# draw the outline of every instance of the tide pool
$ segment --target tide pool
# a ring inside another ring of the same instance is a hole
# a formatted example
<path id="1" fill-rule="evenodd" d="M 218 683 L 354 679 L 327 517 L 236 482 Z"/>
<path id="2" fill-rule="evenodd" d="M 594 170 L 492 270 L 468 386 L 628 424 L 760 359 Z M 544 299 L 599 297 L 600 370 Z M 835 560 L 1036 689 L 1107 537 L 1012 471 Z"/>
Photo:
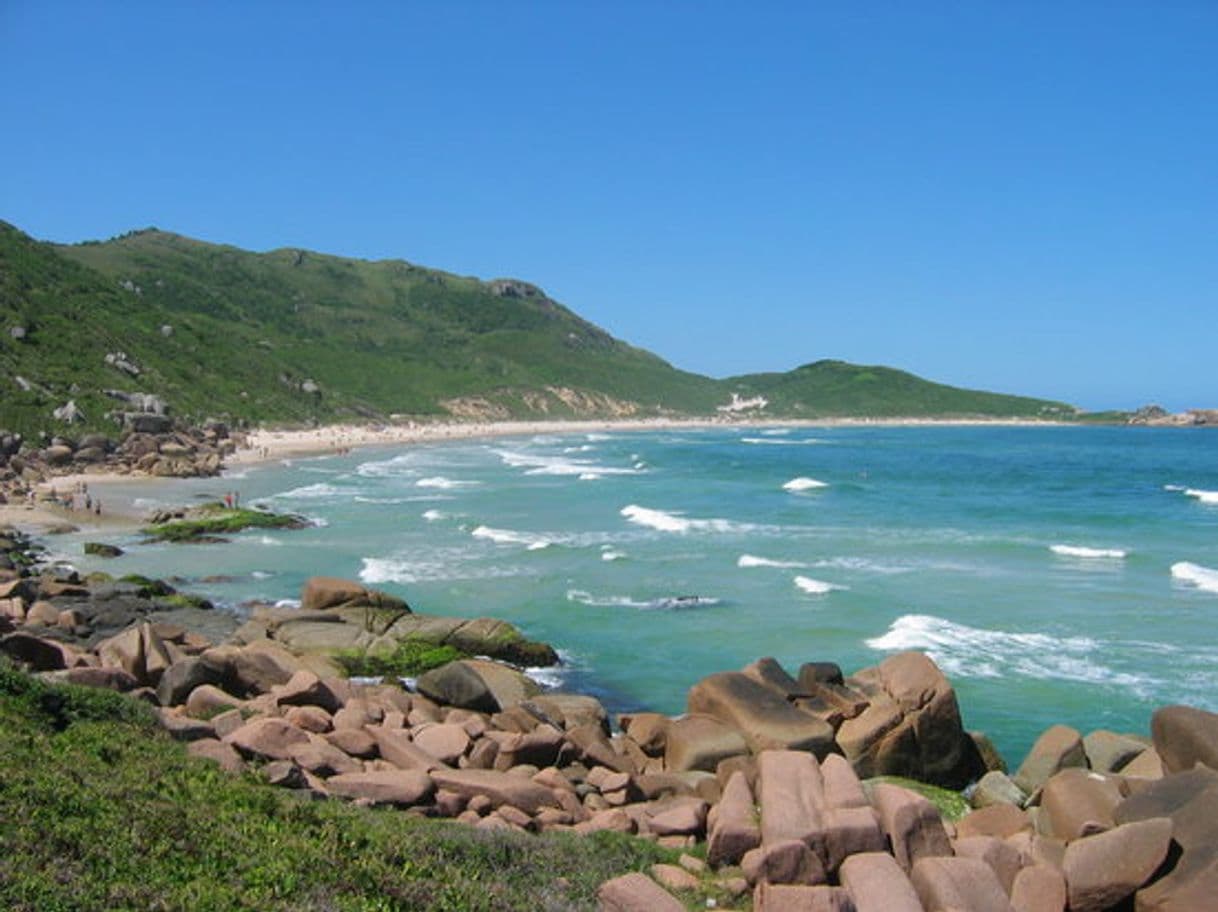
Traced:
<path id="1" fill-rule="evenodd" d="M 183 577 L 180 588 L 208 596 L 237 612 L 246 600 L 292 600 L 310 574 L 349 576 L 404 597 L 420 612 L 501 617 L 557 647 L 567 663 L 551 678 L 571 689 L 598 694 L 611 708 L 683 712 L 686 689 L 702 676 L 772 655 L 793 672 L 805 661 L 836 660 L 848 673 L 901 649 L 922 649 L 938 662 L 955 684 L 967 727 L 987 731 L 1010 762 L 1017 763 L 1035 736 L 1051 723 L 1146 732 L 1152 709 L 1173 701 L 1218 708 L 1218 434 L 1203 428 L 923 427 L 780 427 L 547 435 L 374 450 L 254 467 L 217 479 L 108 485 L 106 502 L 128 499 L 149 510 L 239 489 L 243 502 L 301 512 L 318 523 L 305 531 L 246 532 L 224 545 L 137 545 L 134 537 L 112 539 L 130 551 L 114 561 L 84 557 L 81 535 L 54 539 L 51 546 L 79 568 Z"/>

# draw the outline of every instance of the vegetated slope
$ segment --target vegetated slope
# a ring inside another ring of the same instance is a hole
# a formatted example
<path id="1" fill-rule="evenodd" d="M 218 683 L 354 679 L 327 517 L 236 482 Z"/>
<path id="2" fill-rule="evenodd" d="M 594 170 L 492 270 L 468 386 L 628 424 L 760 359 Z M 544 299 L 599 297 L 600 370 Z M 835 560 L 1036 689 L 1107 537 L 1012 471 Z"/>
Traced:
<path id="1" fill-rule="evenodd" d="M 72 399 L 85 414 L 87 426 L 105 426 L 101 414 L 121 405 L 102 390 L 141 391 L 165 398 L 177 414 L 198 419 L 211 415 L 260 421 L 331 420 L 399 414 L 505 418 L 708 413 L 723 395 L 717 381 L 676 370 L 656 356 L 623 343 L 549 299 L 536 287 L 513 280 L 484 282 L 417 267 L 401 261 L 369 262 L 288 250 L 257 254 L 149 229 L 104 242 L 59 247 L 37 241 L 0 222 L 0 369 L 5 374 L 0 426 L 28 431 L 51 426 L 50 410 Z M 121 353 L 140 370 L 138 376 L 106 362 L 106 354 Z M 13 327 L 25 329 L 24 339 L 12 338 Z"/>
<path id="2" fill-rule="evenodd" d="M 44 683 L 19 672 L 0 655 L 0 908 L 17 912 L 40 910 L 187 909 L 214 912 L 233 910 L 579 910 L 595 908 L 595 890 L 603 880 L 662 861 L 675 861 L 676 853 L 640 839 L 605 832 L 591 836 L 488 832 L 461 824 L 420 819 L 398 810 L 358 808 L 338 801 L 311 801 L 257 781 L 255 774 L 229 775 L 211 762 L 191 756 L 159 729 L 147 704 L 110 691 Z"/>
<path id="3" fill-rule="evenodd" d="M 382 413 L 548 416 L 709 411 L 720 392 L 712 380 L 676 370 L 654 355 L 627 345 L 550 299 L 538 287 L 515 280 L 482 281 L 416 266 L 400 260 L 372 262 L 288 249 L 259 254 L 148 229 L 103 243 L 59 247 L 61 253 L 118 281 L 132 282 L 146 302 L 224 330 L 221 346 L 239 350 L 242 357 L 277 363 L 275 382 L 284 385 L 311 378 L 319 387 L 323 415 L 328 395 Z"/>
<path id="4" fill-rule="evenodd" d="M 654 355 L 621 342 L 552 300 L 534 285 L 515 280 L 478 281 L 394 260 L 373 262 L 287 249 L 258 254 L 151 229 L 105 241 L 64 246 L 42 243 L 0 221 L 0 427 L 25 432 L 67 430 L 50 413 L 71 400 L 85 416 L 75 427 L 114 431 L 106 412 L 132 408 L 107 392 L 152 394 L 166 401 L 175 414 L 194 421 L 215 417 L 263 423 L 380 419 L 395 415 L 500 419 L 714 414 L 733 394 L 768 399 L 767 408 L 744 412 L 757 416 L 906 416 L 1073 417 L 1075 410 L 1060 403 L 955 389 L 888 368 L 820 361 L 787 373 L 749 375 L 722 381 L 681 371 Z"/>
<path id="5" fill-rule="evenodd" d="M 862 366 L 834 360 L 821 360 L 784 373 L 742 375 L 725 381 L 729 388 L 743 398 L 761 396 L 769 401 L 768 410 L 798 417 L 858 416 L 863 417 L 959 417 L 1073 419 L 1077 413 L 1073 406 L 1060 402 L 958 388 L 929 381 L 903 371 L 881 366 Z"/>

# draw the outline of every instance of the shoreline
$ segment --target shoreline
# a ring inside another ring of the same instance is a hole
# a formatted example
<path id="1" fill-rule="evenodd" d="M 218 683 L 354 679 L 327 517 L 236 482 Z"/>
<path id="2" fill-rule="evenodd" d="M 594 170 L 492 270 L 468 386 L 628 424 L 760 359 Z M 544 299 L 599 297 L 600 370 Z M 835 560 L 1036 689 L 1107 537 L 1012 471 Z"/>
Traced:
<path id="1" fill-rule="evenodd" d="M 416 444 L 551 433 L 627 432 L 723 428 L 747 429 L 758 428 L 903 427 L 1038 427 L 1071 426 L 1066 422 L 1029 419 L 845 418 L 804 419 L 635 418 L 631 419 L 537 420 L 371 425 L 336 424 L 307 429 L 259 428 L 246 433 L 247 444 L 226 460 L 226 467 L 258 464 L 289 457 L 331 454 L 351 449 L 400 444 Z"/>

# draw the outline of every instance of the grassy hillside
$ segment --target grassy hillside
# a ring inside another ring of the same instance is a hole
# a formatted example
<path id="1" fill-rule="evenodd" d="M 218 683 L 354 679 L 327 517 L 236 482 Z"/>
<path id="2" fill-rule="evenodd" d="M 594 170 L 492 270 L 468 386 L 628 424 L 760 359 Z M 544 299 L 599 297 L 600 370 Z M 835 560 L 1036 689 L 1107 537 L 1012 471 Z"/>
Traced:
<path id="1" fill-rule="evenodd" d="M 875 417 L 982 417 L 1003 418 L 1028 417 L 1072 419 L 1076 410 L 1065 403 L 958 388 L 931 382 L 906 372 L 882 366 L 861 366 L 833 360 L 821 360 L 784 373 L 743 375 L 724 382 L 743 398 L 762 396 L 769 400 L 768 410 L 800 417 L 858 416 Z"/>
<path id="2" fill-rule="evenodd" d="M 556 910 L 595 909 L 594 891 L 601 881 L 675 855 L 643 840 L 606 833 L 593 837 L 489 833 L 453 823 L 423 820 L 400 811 L 363 809 L 333 801 L 309 801 L 259 782 L 253 774 L 234 778 L 206 760 L 193 758 L 155 726 L 148 706 L 113 692 L 42 684 L 0 660 L 0 865 L 0 909 L 46 912 L 61 910 L 175 909 L 206 910 Z"/>
<path id="3" fill-rule="evenodd" d="M 153 393 L 167 401 L 175 414 L 194 421 L 215 417 L 259 423 L 383 419 L 394 415 L 475 418 L 620 417 L 664 414 L 711 415 L 735 393 L 769 399 L 764 416 L 1069 416 L 1073 411 L 1059 403 L 955 389 L 892 370 L 821 361 L 785 374 L 757 374 L 721 381 L 677 370 L 656 356 L 619 341 L 522 281 L 465 278 L 396 260 L 371 262 L 289 249 L 259 254 L 149 229 L 105 241 L 65 246 L 38 242 L 0 221 L 0 427 L 26 432 L 64 430 L 50 412 L 71 399 L 84 412 L 86 428 L 115 429 L 105 412 L 128 408 L 104 391 Z M 120 353 L 139 373 L 106 360 Z"/>
<path id="4" fill-rule="evenodd" d="M 27 379 L 29 391 L 11 385 L 0 402 L 0 425 L 26 431 L 48 425 L 49 410 L 73 398 L 93 425 L 116 403 L 99 393 L 106 387 L 159 394 L 185 417 L 224 415 L 256 421 L 295 421 L 385 417 L 391 414 L 561 417 L 579 415 L 702 413 L 712 410 L 721 394 L 716 381 L 679 371 L 657 357 L 618 341 L 521 281 L 484 282 L 417 267 L 401 261 L 367 262 L 289 250 L 257 254 L 148 229 L 105 242 L 58 247 L 36 241 L 0 222 L 0 371 Z M 123 352 L 142 372 L 136 378 L 105 362 L 106 353 Z M 25 339 L 14 340 L 8 331 L 16 325 L 28 330 Z"/>

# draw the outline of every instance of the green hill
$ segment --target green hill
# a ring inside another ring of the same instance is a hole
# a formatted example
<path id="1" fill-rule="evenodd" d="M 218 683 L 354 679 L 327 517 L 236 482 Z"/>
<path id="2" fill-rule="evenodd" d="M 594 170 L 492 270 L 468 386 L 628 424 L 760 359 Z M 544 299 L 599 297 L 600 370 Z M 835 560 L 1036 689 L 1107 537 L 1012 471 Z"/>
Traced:
<path id="1" fill-rule="evenodd" d="M 71 400 L 84 416 L 83 428 L 114 429 L 107 412 L 133 409 L 120 398 L 139 393 L 157 396 L 188 421 L 216 417 L 260 423 L 385 419 L 392 416 L 482 418 L 642 417 L 656 415 L 712 415 L 735 394 L 768 398 L 767 416 L 900 415 L 1046 416 L 1073 413 L 1059 403 L 967 391 L 932 384 L 896 370 L 821 362 L 784 374 L 753 375 L 722 381 L 678 370 L 657 356 L 622 342 L 559 304 L 534 285 L 511 279 L 479 281 L 394 260 L 373 262 L 288 249 L 259 254 L 148 228 L 105 241 L 60 246 L 37 241 L 0 221 L 0 427 L 26 432 L 64 429 L 50 414 Z"/>
<path id="2" fill-rule="evenodd" d="M 768 373 L 737 376 L 724 382 L 743 400 L 759 396 L 768 400 L 767 411 L 799 417 L 859 416 L 864 417 L 960 417 L 1073 419 L 1077 410 L 1065 403 L 958 388 L 928 381 L 907 372 L 881 366 L 862 366 L 834 360 L 821 360 L 785 373 Z"/>

